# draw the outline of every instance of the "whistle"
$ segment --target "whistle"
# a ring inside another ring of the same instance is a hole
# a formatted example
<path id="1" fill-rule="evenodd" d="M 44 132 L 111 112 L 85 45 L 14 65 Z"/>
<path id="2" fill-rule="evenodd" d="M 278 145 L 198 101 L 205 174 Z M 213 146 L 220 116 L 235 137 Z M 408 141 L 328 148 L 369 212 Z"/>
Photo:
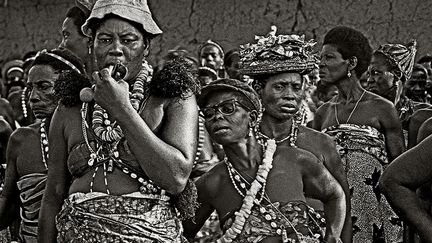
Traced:
<path id="1" fill-rule="evenodd" d="M 125 78 L 127 76 L 128 72 L 128 71 L 127 67 L 120 62 L 119 62 L 114 65 L 107 66 L 111 77 L 117 81 L 118 81 Z"/>

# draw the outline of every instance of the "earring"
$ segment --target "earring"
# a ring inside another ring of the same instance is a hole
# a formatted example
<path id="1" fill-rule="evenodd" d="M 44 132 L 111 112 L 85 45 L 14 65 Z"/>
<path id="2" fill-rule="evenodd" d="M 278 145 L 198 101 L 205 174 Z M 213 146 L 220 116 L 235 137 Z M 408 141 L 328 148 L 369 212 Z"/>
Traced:
<path id="1" fill-rule="evenodd" d="M 91 55 L 91 46 L 88 46 L 88 54 Z"/>
<path id="2" fill-rule="evenodd" d="M 347 72 L 347 77 L 350 78 L 351 78 L 352 75 L 350 71 Z"/>
<path id="3" fill-rule="evenodd" d="M 248 137 L 252 137 L 253 135 L 253 130 L 252 126 L 249 126 L 249 132 Z"/>

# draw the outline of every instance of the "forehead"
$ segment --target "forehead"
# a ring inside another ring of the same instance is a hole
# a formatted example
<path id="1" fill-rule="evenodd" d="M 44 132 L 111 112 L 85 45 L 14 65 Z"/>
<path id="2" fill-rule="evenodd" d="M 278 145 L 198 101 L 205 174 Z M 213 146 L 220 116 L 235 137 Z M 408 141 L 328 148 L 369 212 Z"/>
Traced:
<path id="1" fill-rule="evenodd" d="M 118 18 L 110 18 L 106 20 L 105 20 L 97 30 L 95 35 L 102 34 L 117 34 L 121 35 L 128 34 L 135 34 L 139 36 L 142 36 L 142 34 L 139 29 L 138 29 L 130 23 L 128 21 Z"/>
<path id="2" fill-rule="evenodd" d="M 201 51 L 201 53 L 207 53 L 205 54 L 214 53 L 219 53 L 219 49 L 216 47 L 212 45 L 208 45 L 204 47 Z"/>
<path id="3" fill-rule="evenodd" d="M 238 98 L 239 94 L 238 92 L 227 90 L 218 90 L 213 92 L 207 96 L 207 100 L 204 104 L 204 106 L 212 106 L 220 103 L 227 100 Z"/>
<path id="4" fill-rule="evenodd" d="M 45 80 L 46 81 L 50 81 L 54 82 L 58 75 L 55 71 L 55 69 L 48 65 L 34 65 L 30 70 L 28 76 L 28 83 L 31 83 Z"/>
<path id="5" fill-rule="evenodd" d="M 281 74 L 276 74 L 271 76 L 266 79 L 267 84 L 280 83 L 301 83 L 302 81 L 302 76 L 298 73 L 279 73 Z"/>
<path id="6" fill-rule="evenodd" d="M 384 56 L 383 56 L 379 54 L 377 56 L 376 54 L 372 56 L 370 64 L 371 67 L 378 68 L 386 69 L 387 71 L 387 64 Z"/>
<path id="7" fill-rule="evenodd" d="M 332 44 L 327 44 L 323 46 L 321 52 L 322 53 L 338 53 L 340 54 L 338 50 L 337 46 L 336 46 Z"/>
<path id="8" fill-rule="evenodd" d="M 63 22 L 62 27 L 63 29 L 67 29 L 69 30 L 73 29 L 78 30 L 78 28 L 75 24 L 73 19 L 69 17 L 67 17 Z"/>

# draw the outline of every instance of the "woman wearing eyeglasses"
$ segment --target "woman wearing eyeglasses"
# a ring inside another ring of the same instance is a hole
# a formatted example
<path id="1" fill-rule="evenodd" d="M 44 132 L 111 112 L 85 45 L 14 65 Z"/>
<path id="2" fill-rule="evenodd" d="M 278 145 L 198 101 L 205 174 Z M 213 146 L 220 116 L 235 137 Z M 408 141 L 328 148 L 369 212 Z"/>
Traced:
<path id="1" fill-rule="evenodd" d="M 223 146 L 226 156 L 223 163 L 216 166 L 197 181 L 199 207 L 194 221 L 185 222 L 185 236 L 192 238 L 215 209 L 220 219 L 222 229 L 224 233 L 218 242 L 300 242 L 307 239 L 311 242 L 319 242 L 324 239 L 328 242 L 338 242 L 345 217 L 345 196 L 339 184 L 325 168 L 322 164 L 318 163 L 316 157 L 307 151 L 292 147 L 276 147 L 276 142 L 272 139 L 265 141 L 255 138 L 255 130 L 261 115 L 261 106 L 258 96 L 254 90 L 246 84 L 240 81 L 231 79 L 222 79 L 212 83 L 204 88 L 199 99 L 200 107 L 205 119 L 205 125 L 212 139 Z M 304 191 L 309 194 L 323 201 L 326 213 L 325 221 L 305 203 Z M 325 237 L 321 239 L 320 228 L 327 220 L 327 227 Z"/>

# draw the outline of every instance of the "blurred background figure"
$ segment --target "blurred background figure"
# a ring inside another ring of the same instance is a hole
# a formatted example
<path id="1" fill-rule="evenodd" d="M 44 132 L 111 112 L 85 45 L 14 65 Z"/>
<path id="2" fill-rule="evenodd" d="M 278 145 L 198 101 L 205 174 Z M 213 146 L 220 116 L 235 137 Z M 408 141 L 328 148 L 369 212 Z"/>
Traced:
<path id="1" fill-rule="evenodd" d="M 428 78 L 428 74 L 427 69 L 423 66 L 419 64 L 415 64 L 413 68 L 413 70 L 410 79 L 406 82 L 404 87 L 406 96 L 410 99 L 416 102 L 429 103 L 430 103 L 430 95 L 427 94 L 426 87 Z"/>
<path id="2" fill-rule="evenodd" d="M 222 47 L 217 43 L 211 40 L 209 40 L 206 42 L 200 47 L 199 52 L 199 61 L 200 67 L 208 67 L 216 71 L 218 78 L 223 78 L 227 76 L 225 72 L 224 65 L 224 51 Z"/>
<path id="3" fill-rule="evenodd" d="M 24 76 L 23 65 L 23 61 L 19 59 L 16 59 L 8 61 L 3 65 L 2 70 L 2 75 L 4 83 L 5 88 L 4 92 L 3 97 L 8 97 L 9 94 L 16 90 L 20 90 L 24 88 L 25 84 L 23 81 Z"/>
<path id="4" fill-rule="evenodd" d="M 240 60 L 239 49 L 237 48 L 229 50 L 225 55 L 224 60 L 224 67 L 227 74 L 229 78 L 233 79 L 242 80 L 241 76 L 239 72 L 239 64 Z"/>
<path id="5" fill-rule="evenodd" d="M 81 27 L 85 22 L 87 18 L 89 13 L 88 13 L 78 6 L 74 6 L 67 11 L 66 16 L 63 22 L 61 31 L 62 35 L 62 40 L 59 46 L 60 49 L 63 48 L 67 49 L 75 54 L 84 64 L 87 73 L 91 74 L 93 70 L 93 60 L 92 55 L 91 48 L 93 44 L 91 40 L 82 32 Z"/>
<path id="6" fill-rule="evenodd" d="M 202 88 L 214 81 L 218 78 L 216 71 L 211 68 L 207 67 L 200 67 L 198 68 L 197 77 L 198 79 Z"/>

